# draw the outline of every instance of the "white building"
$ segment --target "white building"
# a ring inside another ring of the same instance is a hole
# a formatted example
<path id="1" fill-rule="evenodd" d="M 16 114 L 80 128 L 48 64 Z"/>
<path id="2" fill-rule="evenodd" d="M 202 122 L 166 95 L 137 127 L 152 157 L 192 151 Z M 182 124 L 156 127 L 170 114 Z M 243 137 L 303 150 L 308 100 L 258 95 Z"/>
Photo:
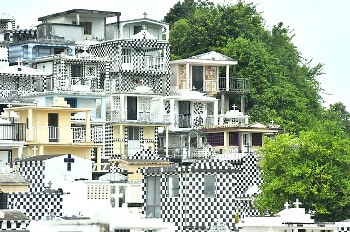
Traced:
<path id="1" fill-rule="evenodd" d="M 264 216 L 248 217 L 242 218 L 238 224 L 236 224 L 236 228 L 238 228 L 239 232 L 327 232 L 346 231 L 350 231 L 350 230 L 346 230 L 342 230 L 339 223 L 325 223 L 317 222 L 313 219 L 311 214 L 306 212 L 304 208 L 299 207 L 301 203 L 297 200 L 293 204 L 296 206 L 293 208 L 289 208 L 288 202 L 285 203 L 285 209 L 273 216 Z M 344 229 L 344 222 L 342 225 Z"/>

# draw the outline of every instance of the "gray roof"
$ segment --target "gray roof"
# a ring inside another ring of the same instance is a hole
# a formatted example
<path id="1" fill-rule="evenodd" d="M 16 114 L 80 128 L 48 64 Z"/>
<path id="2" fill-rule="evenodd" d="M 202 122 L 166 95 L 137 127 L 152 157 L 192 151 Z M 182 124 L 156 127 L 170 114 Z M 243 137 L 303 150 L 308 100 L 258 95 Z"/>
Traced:
<path id="1" fill-rule="evenodd" d="M 0 173 L 0 185 L 30 185 L 30 182 L 28 180 L 18 173 Z"/>
<path id="2" fill-rule="evenodd" d="M 108 11 L 93 10 L 83 9 L 71 9 L 73 10 L 69 10 L 61 12 L 48 15 L 41 17 L 38 18 L 38 21 L 43 21 L 47 19 L 51 19 L 60 16 L 62 16 L 74 14 L 80 14 L 91 15 L 91 16 L 103 18 L 104 17 L 111 17 L 120 16 L 121 14 L 120 12 Z"/>
<path id="3" fill-rule="evenodd" d="M 18 210 L 13 210 L 3 209 L 0 211 L 4 213 L 4 219 L 1 220 L 31 220 L 20 211 Z"/>
<path id="4" fill-rule="evenodd" d="M 15 161 L 18 162 L 22 162 L 35 161 L 39 161 L 51 159 L 57 157 L 64 155 L 68 155 L 66 154 L 56 154 L 52 155 L 39 155 L 26 158 L 18 160 Z"/>

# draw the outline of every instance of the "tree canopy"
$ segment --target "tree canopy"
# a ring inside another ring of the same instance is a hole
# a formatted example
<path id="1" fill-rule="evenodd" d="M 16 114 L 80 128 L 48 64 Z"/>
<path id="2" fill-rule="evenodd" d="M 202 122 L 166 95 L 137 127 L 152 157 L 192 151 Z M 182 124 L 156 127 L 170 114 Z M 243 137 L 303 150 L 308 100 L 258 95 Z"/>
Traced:
<path id="1" fill-rule="evenodd" d="M 268 140 L 261 152 L 264 154 L 261 164 L 263 170 L 262 179 L 261 192 L 254 201 L 255 205 L 262 211 L 268 208 L 271 212 L 276 213 L 283 207 L 283 203 L 292 199 L 303 199 L 303 207 L 310 210 L 314 211 L 316 220 L 325 221 L 337 221 L 350 218 L 350 179 L 348 178 L 350 174 L 350 140 L 348 135 L 334 122 L 324 121 L 310 130 L 300 133 L 298 137 L 294 135 L 284 134 L 277 136 L 275 140 Z"/>
<path id="2" fill-rule="evenodd" d="M 235 4 L 215 5 L 207 1 L 185 0 L 174 5 L 163 20 L 171 24 L 170 38 L 171 50 L 171 59 L 181 59 L 211 51 L 217 51 L 235 59 L 238 63 L 231 72 L 238 78 L 249 78 L 251 91 L 246 98 L 246 113 L 250 116 L 252 121 L 266 123 L 273 120 L 283 128 L 287 133 L 276 136 L 275 140 L 268 140 L 261 151 L 263 155 L 262 165 L 263 181 L 262 190 L 254 203 L 262 212 L 268 207 L 273 213 L 282 210 L 284 201 L 300 199 L 305 207 L 314 211 L 319 220 L 338 220 L 350 218 L 350 184 L 349 179 L 350 145 L 350 114 L 342 103 L 333 104 L 326 110 L 322 105 L 323 101 L 321 94 L 323 90 L 316 78 L 322 74 L 323 64 L 312 65 L 310 60 L 305 59 L 293 43 L 294 34 L 292 30 L 281 22 L 269 29 L 266 28 L 264 19 L 253 4 L 240 1 Z"/>
<path id="3" fill-rule="evenodd" d="M 251 92 L 246 98 L 246 111 L 254 121 L 267 122 L 273 120 L 280 125 L 287 131 L 295 133 L 308 126 L 314 119 L 319 117 L 322 111 L 320 92 L 321 88 L 316 79 L 322 72 L 322 63 L 310 68 L 310 62 L 302 58 L 300 53 L 292 42 L 291 30 L 280 23 L 274 26 L 271 31 L 265 29 L 264 20 L 253 4 L 247 4 L 241 1 L 234 5 L 210 5 L 206 0 L 200 7 L 196 7 L 192 0 L 186 0 L 181 4 L 187 7 L 182 10 L 193 14 L 185 14 L 174 22 L 170 32 L 171 54 L 172 59 L 180 59 L 214 50 L 222 53 L 237 60 L 238 64 L 233 72 L 236 78 L 248 78 L 250 82 Z M 166 21 L 172 15 L 176 15 L 173 7 L 165 18 Z M 189 4 L 192 8 L 188 11 Z M 177 8 L 176 12 L 181 11 Z"/>

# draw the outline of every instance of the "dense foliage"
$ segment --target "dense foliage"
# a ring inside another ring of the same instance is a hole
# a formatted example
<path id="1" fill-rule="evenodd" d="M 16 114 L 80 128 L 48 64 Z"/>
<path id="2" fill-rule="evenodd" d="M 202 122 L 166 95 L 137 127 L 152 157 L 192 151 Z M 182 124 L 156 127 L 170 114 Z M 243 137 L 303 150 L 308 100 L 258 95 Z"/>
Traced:
<path id="1" fill-rule="evenodd" d="M 261 192 L 255 202 L 256 206 L 264 212 L 267 207 L 273 212 L 279 211 L 287 200 L 292 201 L 298 198 L 303 202 L 303 206 L 314 211 L 318 219 L 330 221 L 350 218 L 350 183 L 348 179 L 349 174 L 350 150 L 349 144 L 350 128 L 350 115 L 342 103 L 337 103 L 326 109 L 322 108 L 321 87 L 316 78 L 322 74 L 322 63 L 311 67 L 311 62 L 304 58 L 292 41 L 294 36 L 292 30 L 280 23 L 273 26 L 270 30 L 266 28 L 264 20 L 253 4 L 240 1 L 236 4 L 214 5 L 209 1 L 184 0 L 175 4 L 163 20 L 171 24 L 170 38 L 172 59 L 181 59 L 211 51 L 217 51 L 235 59 L 238 63 L 231 72 L 238 78 L 248 78 L 250 82 L 251 93 L 246 97 L 246 111 L 250 116 L 252 121 L 267 123 L 273 120 L 285 130 L 286 134 L 279 135 L 273 140 L 269 140 L 265 145 L 262 151 L 263 156 L 262 169 L 264 182 L 261 188 Z"/>
<path id="2" fill-rule="evenodd" d="M 238 64 L 233 73 L 237 78 L 246 78 L 250 79 L 251 92 L 246 99 L 246 109 L 253 121 L 268 122 L 272 120 L 281 125 L 286 131 L 297 132 L 308 126 L 314 117 L 318 117 L 322 110 L 319 84 L 315 79 L 322 71 L 322 64 L 310 67 L 308 62 L 301 57 L 300 53 L 291 41 L 290 30 L 281 23 L 273 27 L 271 31 L 265 30 L 263 18 L 253 5 L 240 2 L 235 5 L 217 5 L 216 7 L 205 2 L 197 2 L 200 7 L 196 7 L 192 0 L 186 0 L 182 2 L 185 12 L 193 12 L 193 14 L 184 14 L 184 17 L 179 17 L 172 27 L 170 34 L 171 51 L 172 59 L 186 58 L 213 50 L 220 52 L 237 60 Z M 180 9 L 173 7 L 165 18 L 175 20 L 176 16 Z"/>
<path id="3" fill-rule="evenodd" d="M 265 156 L 261 162 L 263 170 L 262 176 L 264 181 L 261 187 L 262 192 L 256 197 L 255 202 L 256 206 L 262 211 L 268 208 L 271 212 L 275 213 L 283 207 L 283 202 L 290 201 L 294 199 L 302 199 L 303 207 L 315 212 L 315 219 L 322 221 L 338 221 L 350 218 L 350 171 L 349 167 L 350 163 L 350 138 L 335 122 L 325 121 L 308 131 L 302 132 L 298 137 L 288 134 L 279 135 L 276 139 L 267 141 L 262 151 Z"/>

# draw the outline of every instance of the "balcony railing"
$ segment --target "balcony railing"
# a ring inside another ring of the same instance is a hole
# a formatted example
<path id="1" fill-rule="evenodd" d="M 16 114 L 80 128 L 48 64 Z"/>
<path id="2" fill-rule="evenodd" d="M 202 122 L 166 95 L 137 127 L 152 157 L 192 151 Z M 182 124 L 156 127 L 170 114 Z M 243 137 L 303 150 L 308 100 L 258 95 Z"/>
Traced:
<path id="1" fill-rule="evenodd" d="M 90 140 L 87 140 L 86 135 L 86 129 L 82 127 L 57 127 L 47 126 L 49 127 L 43 126 L 45 127 L 36 127 L 27 129 L 27 140 L 45 143 L 50 142 L 54 142 L 67 144 L 76 143 L 90 142 Z"/>
<path id="2" fill-rule="evenodd" d="M 0 140 L 19 141 L 25 141 L 26 139 L 26 132 L 25 134 L 26 125 L 22 123 L 8 123 L 10 124 L 5 123 L 4 124 L 0 124 Z"/>
<path id="3" fill-rule="evenodd" d="M 246 93 L 250 91 L 249 88 L 249 80 L 246 78 L 239 78 L 229 77 L 228 84 L 227 82 L 227 78 L 225 77 L 219 77 L 219 90 L 222 91 L 230 91 L 235 92 Z"/>
<path id="4" fill-rule="evenodd" d="M 166 59 L 164 57 L 148 56 L 137 56 L 123 55 L 122 58 L 122 69 L 125 70 L 140 71 L 138 70 L 153 71 L 167 71 L 166 63 Z"/>
<path id="5" fill-rule="evenodd" d="M 48 79 L 47 84 L 47 91 L 65 91 L 84 92 L 99 92 L 103 91 L 102 87 L 97 85 L 99 81 L 98 78 L 90 78 L 86 79 L 82 77 L 70 77 L 72 78 L 62 79 L 58 79 L 52 80 L 54 79 Z"/>
<path id="6" fill-rule="evenodd" d="M 203 117 L 202 115 L 190 115 L 180 114 L 176 114 L 174 120 L 174 126 L 178 128 L 191 128 L 203 126 L 210 126 L 215 125 L 214 115 L 211 115 Z M 170 117 L 170 115 L 166 115 L 169 117 Z"/>
<path id="7" fill-rule="evenodd" d="M 151 123 L 169 123 L 169 117 L 162 117 L 161 114 L 153 112 L 138 112 L 138 114 L 136 115 L 136 119 L 130 119 L 135 117 L 128 117 L 127 112 L 125 111 L 116 110 L 112 110 L 111 113 L 111 121 L 114 122 L 131 122 L 129 121 L 142 123 L 146 122 Z"/>

